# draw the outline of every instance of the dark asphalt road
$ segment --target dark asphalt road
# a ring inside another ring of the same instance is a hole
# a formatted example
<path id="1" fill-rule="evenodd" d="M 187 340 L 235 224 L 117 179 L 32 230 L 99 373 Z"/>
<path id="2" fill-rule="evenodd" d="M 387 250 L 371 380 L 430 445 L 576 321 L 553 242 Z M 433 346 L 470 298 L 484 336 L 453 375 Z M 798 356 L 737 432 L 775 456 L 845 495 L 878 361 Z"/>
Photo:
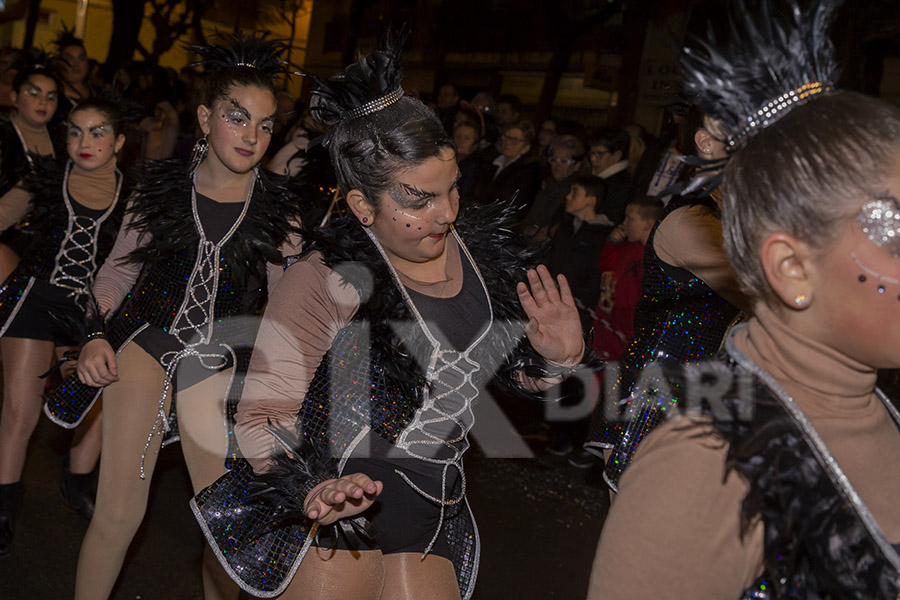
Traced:
<path id="1" fill-rule="evenodd" d="M 476 446 L 466 457 L 469 498 L 479 526 L 483 549 L 475 600 L 535 599 L 581 600 L 585 597 L 591 561 L 608 504 L 607 494 L 597 482 L 599 466 L 587 471 L 569 467 L 565 459 L 541 454 L 529 459 L 488 459 Z M 87 524 L 81 516 L 65 507 L 59 499 L 60 464 L 71 434 L 42 419 L 31 446 L 25 472 L 26 498 L 19 518 L 13 554 L 0 561 L 0 597 L 4 600 L 63 600 L 71 598 L 78 549 Z M 113 599 L 120 600 L 201 600 L 199 564 L 203 541 L 188 507 L 190 487 L 179 446 L 164 448 L 155 475 L 148 516 L 131 549 Z M 528 445 L 537 450 L 545 444 L 534 424 L 541 414 L 539 407 L 521 402 L 503 402 L 503 408 L 520 429 L 533 431 Z"/>

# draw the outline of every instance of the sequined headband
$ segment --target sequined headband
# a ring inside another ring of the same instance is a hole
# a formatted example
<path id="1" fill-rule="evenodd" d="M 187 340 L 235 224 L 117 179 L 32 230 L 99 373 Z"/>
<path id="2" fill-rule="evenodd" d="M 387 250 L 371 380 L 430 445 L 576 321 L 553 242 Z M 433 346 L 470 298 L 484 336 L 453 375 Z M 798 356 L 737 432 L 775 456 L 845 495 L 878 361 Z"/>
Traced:
<path id="1" fill-rule="evenodd" d="M 234 66 L 243 66 L 252 68 L 257 69 L 256 65 L 252 63 L 243 62 L 239 62 L 234 64 L 236 65 Z"/>
<path id="2" fill-rule="evenodd" d="M 393 91 L 381 97 L 377 98 L 351 110 L 344 116 L 343 120 L 353 120 L 379 111 L 393 104 L 403 97 L 404 93 L 402 87 L 398 87 Z"/>
<path id="3" fill-rule="evenodd" d="M 756 113 L 752 114 L 746 118 L 747 124 L 738 134 L 728 137 L 727 141 L 729 148 L 734 148 L 740 144 L 757 130 L 771 125 L 784 116 L 793 108 L 806 103 L 814 96 L 831 91 L 834 87 L 829 83 L 816 81 L 807 83 L 794 90 L 789 91 L 763 105 Z"/>

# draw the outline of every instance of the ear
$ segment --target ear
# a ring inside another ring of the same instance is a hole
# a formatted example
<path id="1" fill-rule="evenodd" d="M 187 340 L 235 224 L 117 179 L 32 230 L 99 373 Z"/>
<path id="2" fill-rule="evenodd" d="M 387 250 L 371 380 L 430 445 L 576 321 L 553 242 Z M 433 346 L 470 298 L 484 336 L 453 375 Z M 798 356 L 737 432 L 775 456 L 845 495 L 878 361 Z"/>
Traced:
<path id="1" fill-rule="evenodd" d="M 531 150 L 532 145 L 526 145 L 520 156 L 523 156 L 528 154 Z"/>
<path id="2" fill-rule="evenodd" d="M 366 226 L 373 225 L 375 218 L 375 208 L 360 190 L 354 189 L 347 192 L 346 200 L 349 207 L 358 220 Z"/>
<path id="3" fill-rule="evenodd" d="M 709 154 L 711 150 L 710 145 L 712 139 L 708 131 L 702 128 L 694 134 L 694 142 L 698 153 L 702 155 L 705 154 Z"/>
<path id="4" fill-rule="evenodd" d="M 619 163 L 623 160 L 623 156 L 621 151 L 617 150 L 612 156 L 613 156 L 615 163 Z"/>
<path id="5" fill-rule="evenodd" d="M 814 255 L 812 248 L 807 244 L 784 232 L 777 232 L 769 235 L 762 242 L 760 256 L 764 273 L 772 290 L 785 306 L 794 310 L 805 310 L 813 300 L 813 281 L 814 267 L 812 259 Z"/>
<path id="6" fill-rule="evenodd" d="M 208 135 L 210 131 L 210 126 L 209 121 L 211 114 L 211 109 L 200 103 L 197 108 L 197 116 L 200 127 L 204 135 Z"/>
<path id="7" fill-rule="evenodd" d="M 117 153 L 121 151 L 124 145 L 127 137 L 123 134 L 118 134 L 116 139 L 114 148 L 114 152 Z"/>
<path id="8" fill-rule="evenodd" d="M 18 93 L 14 90 L 13 89 L 10 93 L 11 104 L 16 106 L 17 101 Z"/>

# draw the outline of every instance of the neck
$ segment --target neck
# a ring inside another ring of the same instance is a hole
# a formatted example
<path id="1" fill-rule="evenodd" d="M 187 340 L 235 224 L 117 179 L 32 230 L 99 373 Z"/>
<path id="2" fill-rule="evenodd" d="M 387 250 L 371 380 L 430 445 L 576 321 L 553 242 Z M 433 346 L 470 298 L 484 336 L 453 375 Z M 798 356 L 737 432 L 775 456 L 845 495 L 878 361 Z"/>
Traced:
<path id="1" fill-rule="evenodd" d="M 237 202 L 243 200 L 247 185 L 255 178 L 256 173 L 253 169 L 243 173 L 237 173 L 229 169 L 219 161 L 208 156 L 197 168 L 196 175 L 196 186 L 197 192 L 220 202 Z"/>
<path id="2" fill-rule="evenodd" d="M 36 124 L 29 121 L 23 117 L 20 113 L 16 112 L 11 118 L 20 129 L 21 130 L 26 130 L 30 132 L 41 133 L 46 132 L 46 124 Z"/>
<path id="3" fill-rule="evenodd" d="M 586 208 L 581 211 L 572 213 L 571 214 L 582 221 L 590 221 L 596 218 L 597 214 L 592 208 Z"/>

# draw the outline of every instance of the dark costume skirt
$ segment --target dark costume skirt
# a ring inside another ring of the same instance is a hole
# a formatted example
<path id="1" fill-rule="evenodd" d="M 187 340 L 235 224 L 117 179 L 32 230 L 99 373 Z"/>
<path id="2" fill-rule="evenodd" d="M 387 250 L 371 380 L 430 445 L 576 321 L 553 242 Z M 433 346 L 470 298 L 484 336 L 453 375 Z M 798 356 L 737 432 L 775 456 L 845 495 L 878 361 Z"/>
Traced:
<path id="1" fill-rule="evenodd" d="M 2 337 L 33 339 L 53 342 L 58 346 L 77 346 L 79 342 L 76 335 L 71 329 L 71 323 L 76 323 L 82 318 L 83 312 L 69 295 L 72 290 L 60 287 L 32 277 L 26 292 L 19 301 L 17 306 L 4 325 L 2 332 Z"/>

